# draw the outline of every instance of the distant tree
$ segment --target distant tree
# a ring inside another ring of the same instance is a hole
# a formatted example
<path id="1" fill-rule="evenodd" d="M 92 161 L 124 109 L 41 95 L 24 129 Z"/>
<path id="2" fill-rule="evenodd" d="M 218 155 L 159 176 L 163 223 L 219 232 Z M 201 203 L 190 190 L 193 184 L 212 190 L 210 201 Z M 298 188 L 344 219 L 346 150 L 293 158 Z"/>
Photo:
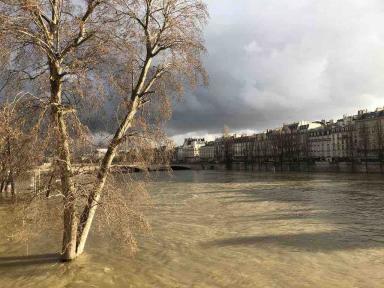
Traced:
<path id="1" fill-rule="evenodd" d="M 25 123 L 23 117 L 20 117 L 20 102 L 23 100 L 21 96 L 14 99 L 10 102 L 4 99 L 0 106 L 0 186 L 0 193 L 1 193 L 10 186 L 12 195 L 14 198 L 16 191 L 16 184 L 15 184 L 17 177 L 27 172 L 32 167 L 33 163 L 32 159 L 35 155 L 32 148 L 32 135 L 25 130 Z"/>
<path id="2" fill-rule="evenodd" d="M 10 188 L 12 197 L 16 195 L 16 181 L 18 177 L 26 175 L 39 158 L 40 154 L 32 148 L 35 143 L 36 137 L 33 136 L 33 119 L 29 117 L 33 110 L 33 99 L 30 99 L 29 95 L 22 92 L 20 84 L 22 80 L 16 72 L 12 70 L 11 64 L 11 52 L 5 44 L 0 49 L 0 193 Z"/>
<path id="3" fill-rule="evenodd" d="M 358 123 L 358 131 L 357 131 L 359 138 L 358 149 L 363 159 L 364 159 L 366 172 L 368 172 L 368 159 L 370 144 L 370 134 L 369 127 L 366 121 L 363 120 Z"/>
<path id="4" fill-rule="evenodd" d="M 345 136 L 346 146 L 346 155 L 347 161 L 351 161 L 351 170 L 354 171 L 355 169 L 356 160 L 358 147 L 357 139 L 358 137 L 358 133 L 356 123 L 352 124 L 350 124 L 345 128 L 346 130 Z M 344 153 L 344 148 L 343 151 Z"/>
<path id="5" fill-rule="evenodd" d="M 377 156 L 377 158 L 380 163 L 380 169 L 383 170 L 384 154 L 384 136 L 383 121 L 383 117 L 378 116 L 376 120 L 375 127 L 376 134 L 375 137 Z"/>
<path id="6" fill-rule="evenodd" d="M 285 147 L 286 149 L 284 140 L 285 136 L 282 130 L 273 130 L 275 131 L 271 131 L 270 138 L 271 136 L 271 153 L 274 161 L 275 169 L 277 164 L 279 164 L 281 169 L 282 169 L 284 156 L 285 155 L 284 151 Z"/>

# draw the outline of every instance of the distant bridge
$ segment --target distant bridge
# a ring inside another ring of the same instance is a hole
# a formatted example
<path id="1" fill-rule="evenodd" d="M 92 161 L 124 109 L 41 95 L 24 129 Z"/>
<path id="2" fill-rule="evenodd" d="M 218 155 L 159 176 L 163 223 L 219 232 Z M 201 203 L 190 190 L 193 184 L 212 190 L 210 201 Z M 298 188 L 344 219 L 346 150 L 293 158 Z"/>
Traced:
<path id="1" fill-rule="evenodd" d="M 111 167 L 111 171 L 115 172 L 128 173 L 136 172 L 151 171 L 168 171 L 169 169 L 177 171 L 178 170 L 199 170 L 203 169 L 201 165 L 199 164 L 171 164 L 170 166 L 164 165 L 153 165 L 149 167 L 146 167 L 142 165 L 132 164 L 117 164 L 119 165 L 114 165 Z"/>
<path id="2" fill-rule="evenodd" d="M 214 167 L 210 168 L 209 169 L 210 165 L 206 164 L 194 163 L 179 163 L 175 164 L 171 164 L 170 166 L 164 165 L 154 165 L 146 168 L 141 165 L 125 165 L 121 164 L 112 166 L 112 171 L 126 173 L 134 172 L 151 171 L 166 171 L 170 169 L 175 171 L 188 170 L 203 170 L 214 169 Z"/>
<path id="3" fill-rule="evenodd" d="M 176 171 L 181 170 L 192 170 L 192 167 L 190 165 L 186 164 L 173 164 L 172 166 L 171 164 L 171 169 Z"/>
<path id="4" fill-rule="evenodd" d="M 220 165 L 213 163 L 173 163 L 175 164 L 171 164 L 172 171 L 173 170 L 214 170 L 218 169 Z"/>
<path id="5" fill-rule="evenodd" d="M 167 171 L 171 169 L 175 171 L 186 170 L 215 170 L 219 168 L 219 164 L 211 163 L 172 163 L 168 166 L 169 165 L 152 165 L 147 167 L 141 163 L 137 163 L 125 164 L 120 163 L 120 164 L 113 164 L 110 171 L 113 172 L 127 173 L 149 171 Z M 98 165 L 77 164 L 77 166 L 83 169 L 88 172 L 92 172 L 98 169 Z"/>

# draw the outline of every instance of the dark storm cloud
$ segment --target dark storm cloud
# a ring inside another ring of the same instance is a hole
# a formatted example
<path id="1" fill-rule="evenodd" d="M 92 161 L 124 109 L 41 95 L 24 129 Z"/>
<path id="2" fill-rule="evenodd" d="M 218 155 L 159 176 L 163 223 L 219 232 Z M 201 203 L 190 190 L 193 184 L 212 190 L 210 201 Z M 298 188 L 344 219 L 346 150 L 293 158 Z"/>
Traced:
<path id="1" fill-rule="evenodd" d="M 225 123 L 234 131 L 251 129 L 260 130 L 277 126 L 284 122 L 333 118 L 365 107 L 371 109 L 384 104 L 384 13 L 382 1 L 366 0 L 319 0 L 243 0 L 239 1 L 223 0 L 210 0 L 208 3 L 211 15 L 210 23 L 206 30 L 206 44 L 209 51 L 205 58 L 206 67 L 210 76 L 210 85 L 206 88 L 200 88 L 186 95 L 183 102 L 177 104 L 169 128 L 170 135 L 178 136 L 192 131 L 196 134 L 219 133 Z"/>

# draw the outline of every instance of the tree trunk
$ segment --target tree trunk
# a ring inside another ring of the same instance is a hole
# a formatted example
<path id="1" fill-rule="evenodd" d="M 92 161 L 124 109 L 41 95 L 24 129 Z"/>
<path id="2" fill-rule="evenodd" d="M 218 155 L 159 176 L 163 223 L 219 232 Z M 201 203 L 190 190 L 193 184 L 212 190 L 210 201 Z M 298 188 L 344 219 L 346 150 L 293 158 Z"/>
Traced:
<path id="1" fill-rule="evenodd" d="M 64 205 L 68 205 L 64 209 L 64 229 L 63 233 L 62 254 L 62 261 L 69 261 L 74 260 L 77 256 L 76 250 L 77 234 L 77 219 L 74 205 L 73 201 L 68 201 L 68 199 Z"/>
<path id="2" fill-rule="evenodd" d="M 81 215 L 77 231 L 77 247 L 76 252 L 78 256 L 83 253 L 92 223 L 96 212 L 97 206 L 100 200 L 112 162 L 116 154 L 117 149 L 123 140 L 127 131 L 132 125 L 133 120 L 140 106 L 140 96 L 146 89 L 150 89 L 150 86 L 145 87 L 145 82 L 153 59 L 148 50 L 147 55 L 143 69 L 142 69 L 135 88 L 132 92 L 131 99 L 131 104 L 130 104 L 126 115 L 124 119 L 121 123 L 112 140 L 104 157 L 99 170 L 95 187 L 93 191 L 88 198 L 88 202 Z"/>
<path id="3" fill-rule="evenodd" d="M 61 74 L 62 70 L 59 61 L 49 60 L 50 74 L 51 100 L 52 109 L 52 119 L 54 123 L 57 137 L 57 151 L 61 180 L 61 188 L 64 196 L 63 205 L 63 231 L 62 254 L 62 261 L 70 261 L 76 258 L 77 254 L 76 255 L 77 219 L 75 205 L 76 198 L 72 178 L 72 169 L 69 145 L 69 137 L 65 120 L 65 112 L 62 107 L 62 83 Z"/>
<path id="4" fill-rule="evenodd" d="M 12 168 L 9 173 L 9 181 L 11 188 L 11 194 L 12 198 L 15 198 L 16 196 L 16 191 L 14 178 L 14 174 Z"/>
<path id="5" fill-rule="evenodd" d="M 54 178 L 54 174 L 53 172 L 48 182 L 46 194 L 46 198 L 49 198 L 52 188 L 52 182 Z"/>
<path id="6" fill-rule="evenodd" d="M 1 181 L 0 190 L 0 194 L 2 194 L 4 190 L 5 184 L 6 181 L 4 180 Z"/>
<path id="7" fill-rule="evenodd" d="M 68 138 L 66 127 L 62 113 L 58 113 L 59 133 L 60 144 L 59 145 L 60 152 L 59 156 L 62 163 L 60 164 L 61 174 L 61 179 L 62 191 L 64 196 L 64 223 L 62 251 L 62 257 L 64 261 L 69 261 L 75 259 L 77 255 L 76 256 L 77 219 L 75 208 L 75 193 L 72 181 L 72 171 Z"/>
<path id="8" fill-rule="evenodd" d="M 80 218 L 80 221 L 78 229 L 78 233 L 77 254 L 79 255 L 83 253 L 90 229 L 92 223 L 96 212 L 97 206 L 100 200 L 102 192 L 104 188 L 108 174 L 110 168 L 113 160 L 116 154 L 117 149 L 123 138 L 127 130 L 131 127 L 133 119 L 137 111 L 139 104 L 139 100 L 140 99 L 136 98 L 131 105 L 130 110 L 126 117 L 117 131 L 114 137 L 102 162 L 97 178 L 97 182 L 94 190 L 91 194 L 88 199 L 88 203 L 83 212 Z"/>
<path id="9" fill-rule="evenodd" d="M 8 187 L 10 184 L 11 195 L 13 199 L 15 196 L 15 190 L 14 175 L 12 167 L 13 165 L 11 158 L 12 159 L 11 154 L 12 156 L 11 146 L 11 142 L 10 137 L 8 134 L 7 141 L 7 147 L 8 161 L 8 165 L 9 171 L 7 177 L 7 187 L 5 188 L 9 189 Z"/>

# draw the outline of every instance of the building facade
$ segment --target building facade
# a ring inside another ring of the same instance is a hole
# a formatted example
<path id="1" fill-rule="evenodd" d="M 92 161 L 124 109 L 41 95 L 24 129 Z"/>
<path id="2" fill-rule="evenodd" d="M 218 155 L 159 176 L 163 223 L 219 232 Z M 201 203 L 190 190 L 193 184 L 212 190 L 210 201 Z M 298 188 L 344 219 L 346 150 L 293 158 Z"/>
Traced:
<path id="1" fill-rule="evenodd" d="M 215 161 L 215 142 L 213 141 L 209 142 L 207 142 L 205 146 L 200 147 L 199 154 L 200 160 L 203 162 L 210 162 Z"/>
<path id="2" fill-rule="evenodd" d="M 203 138 L 187 138 L 186 140 L 185 138 L 183 145 L 177 148 L 175 154 L 176 152 L 176 158 L 178 162 L 195 162 L 200 161 L 200 148 L 206 145 L 205 139 Z"/>
<path id="3" fill-rule="evenodd" d="M 195 139 L 189 138 L 185 140 L 183 145 L 177 149 L 177 159 L 185 162 L 208 161 L 223 163 L 241 162 L 246 163 L 270 163 L 279 164 L 297 162 L 304 162 L 313 163 L 322 161 L 331 163 L 340 162 L 364 163 L 371 162 L 384 162 L 384 108 L 379 108 L 372 112 L 361 110 L 354 116 L 345 116 L 335 122 L 322 120 L 313 122 L 303 121 L 283 125 L 279 128 L 256 134 L 239 136 L 233 135 L 218 138 L 214 141 L 206 143 L 202 138 Z"/>

